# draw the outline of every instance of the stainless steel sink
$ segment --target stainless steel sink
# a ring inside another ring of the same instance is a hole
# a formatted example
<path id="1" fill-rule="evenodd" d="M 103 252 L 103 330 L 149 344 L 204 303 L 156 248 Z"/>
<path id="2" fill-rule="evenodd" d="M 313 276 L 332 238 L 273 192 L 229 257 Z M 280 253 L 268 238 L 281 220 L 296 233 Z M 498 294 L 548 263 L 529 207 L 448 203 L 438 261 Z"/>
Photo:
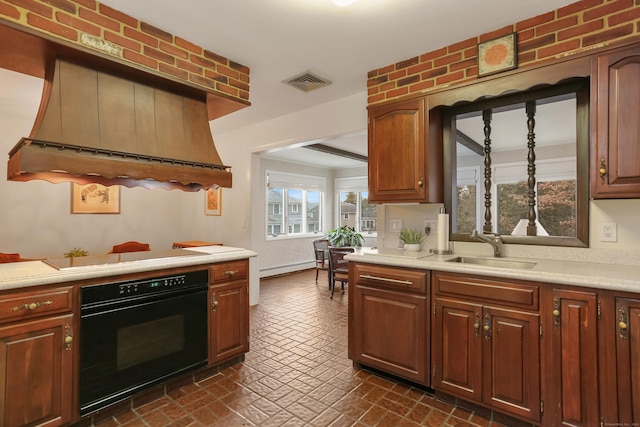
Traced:
<path id="1" fill-rule="evenodd" d="M 532 269 L 537 263 L 532 262 L 509 260 L 497 258 L 488 258 L 466 257 L 456 257 L 446 261 L 451 262 L 479 265 L 489 267 L 511 269 L 516 269 L 523 270 Z"/>

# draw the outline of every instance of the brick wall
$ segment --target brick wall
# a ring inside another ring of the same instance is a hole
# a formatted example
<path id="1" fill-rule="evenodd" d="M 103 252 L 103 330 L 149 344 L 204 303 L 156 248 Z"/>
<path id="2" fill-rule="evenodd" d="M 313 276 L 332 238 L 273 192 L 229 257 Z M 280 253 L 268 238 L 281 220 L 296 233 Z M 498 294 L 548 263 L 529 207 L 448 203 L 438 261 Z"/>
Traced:
<path id="1" fill-rule="evenodd" d="M 582 0 L 564 7 L 464 41 L 385 67 L 369 72 L 367 84 L 369 105 L 409 95 L 477 79 L 477 44 L 492 39 L 515 32 L 517 33 L 518 68 L 522 68 L 593 48 L 602 46 L 640 34 L 640 0 Z"/>
<path id="2" fill-rule="evenodd" d="M 120 58 L 174 78 L 204 87 L 209 92 L 220 92 L 242 101 L 249 100 L 249 68 L 207 50 L 179 37 L 140 21 L 94 0 L 0 0 L 0 18 L 68 42 L 86 47 L 81 41 L 82 34 L 93 36 L 118 48 Z M 3 39 L 2 43 L 10 42 Z"/>

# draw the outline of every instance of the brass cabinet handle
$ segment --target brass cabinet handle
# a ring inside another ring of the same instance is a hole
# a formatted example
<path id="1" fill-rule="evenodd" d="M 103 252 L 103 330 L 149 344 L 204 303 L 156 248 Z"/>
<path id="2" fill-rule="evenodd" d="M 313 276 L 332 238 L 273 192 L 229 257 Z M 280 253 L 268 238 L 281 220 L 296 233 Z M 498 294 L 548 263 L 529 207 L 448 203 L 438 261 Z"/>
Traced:
<path id="1" fill-rule="evenodd" d="M 66 352 L 67 351 L 71 351 L 71 345 L 73 341 L 73 339 L 70 326 L 67 323 L 64 328 L 65 330 L 64 344 Z"/>
<path id="2" fill-rule="evenodd" d="M 625 339 L 627 338 L 628 323 L 627 312 L 626 308 L 621 306 L 618 310 L 618 334 L 620 338 Z"/>
<path id="3" fill-rule="evenodd" d="M 421 187 L 423 187 L 424 183 L 423 178 L 420 178 L 418 182 L 418 186 Z"/>
<path id="4" fill-rule="evenodd" d="M 603 184 L 605 183 L 605 177 L 607 173 L 607 169 L 606 165 L 605 160 L 604 158 L 601 158 L 601 163 L 599 169 L 599 173 L 602 185 Z"/>
<path id="5" fill-rule="evenodd" d="M 216 300 L 215 295 L 212 295 L 211 302 L 212 310 L 215 311 L 218 305 L 218 301 Z"/>
<path id="6" fill-rule="evenodd" d="M 552 313 L 554 317 L 554 324 L 555 326 L 559 326 L 561 325 L 561 321 L 560 314 L 561 316 L 560 307 L 560 299 L 556 297 L 553 301 L 553 305 L 554 309 L 553 309 Z"/>
<path id="7" fill-rule="evenodd" d="M 237 270 L 232 270 L 226 271 L 222 274 L 232 277 L 236 274 L 239 273 L 239 270 L 235 269 Z"/>
<path id="8" fill-rule="evenodd" d="M 475 315 L 475 322 L 473 326 L 474 327 L 476 336 L 480 336 L 480 315 L 481 314 L 477 313 Z"/>
<path id="9" fill-rule="evenodd" d="M 34 302 L 20 306 L 15 306 L 10 309 L 14 312 L 20 310 L 32 311 L 40 307 L 45 305 L 49 305 L 53 303 L 52 301 L 48 300 L 49 301 L 38 302 Z"/>
<path id="10" fill-rule="evenodd" d="M 487 313 L 486 312 L 484 319 L 484 326 L 483 328 L 485 332 L 485 339 L 490 341 L 491 337 L 491 316 Z"/>
<path id="11" fill-rule="evenodd" d="M 411 281 L 394 279 L 376 276 L 366 275 L 362 275 L 359 277 L 366 279 L 374 280 L 391 283 L 398 284 L 411 285 L 414 283 Z"/>

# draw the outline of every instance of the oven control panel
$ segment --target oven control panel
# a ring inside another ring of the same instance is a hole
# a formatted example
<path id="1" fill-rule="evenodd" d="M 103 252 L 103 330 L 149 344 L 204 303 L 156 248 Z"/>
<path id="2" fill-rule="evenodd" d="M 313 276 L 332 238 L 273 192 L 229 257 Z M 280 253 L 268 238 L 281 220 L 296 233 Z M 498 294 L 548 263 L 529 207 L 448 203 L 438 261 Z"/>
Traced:
<path id="1" fill-rule="evenodd" d="M 81 304 L 84 305 L 116 300 L 129 297 L 182 290 L 197 287 L 207 286 L 208 282 L 208 270 L 201 270 L 199 271 L 189 272 L 182 274 L 121 282 L 109 283 L 83 287 L 81 289 Z"/>

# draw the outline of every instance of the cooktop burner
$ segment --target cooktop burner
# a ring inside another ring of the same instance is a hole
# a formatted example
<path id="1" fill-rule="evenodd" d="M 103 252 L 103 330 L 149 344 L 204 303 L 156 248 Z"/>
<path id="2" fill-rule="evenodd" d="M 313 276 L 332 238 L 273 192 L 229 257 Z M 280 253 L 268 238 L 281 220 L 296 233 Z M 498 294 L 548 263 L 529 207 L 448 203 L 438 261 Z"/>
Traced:
<path id="1" fill-rule="evenodd" d="M 156 260 L 168 258 L 185 257 L 208 255 L 208 253 L 192 251 L 184 249 L 174 249 L 165 251 L 148 251 L 114 254 L 69 258 L 55 258 L 45 259 L 44 262 L 59 270 L 64 270 L 94 266 L 92 267 L 100 266 L 123 263 Z"/>

